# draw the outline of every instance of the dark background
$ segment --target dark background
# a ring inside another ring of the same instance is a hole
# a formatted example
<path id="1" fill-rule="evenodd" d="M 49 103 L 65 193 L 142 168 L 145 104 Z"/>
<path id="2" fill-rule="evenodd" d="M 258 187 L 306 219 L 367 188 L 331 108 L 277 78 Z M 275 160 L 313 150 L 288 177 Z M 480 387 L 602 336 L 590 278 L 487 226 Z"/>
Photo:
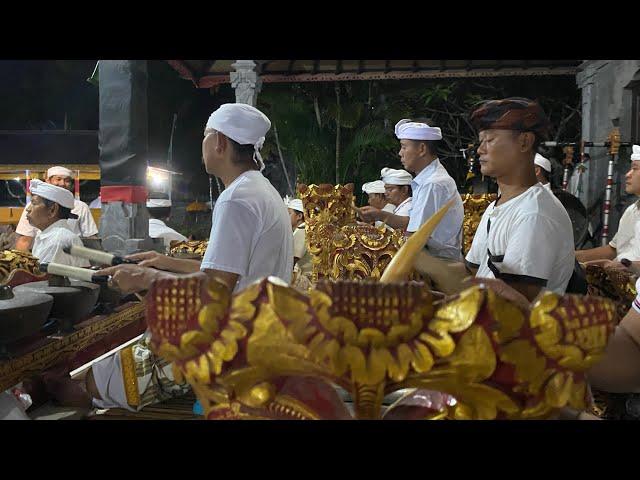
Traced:
<path id="1" fill-rule="evenodd" d="M 99 88 L 87 81 L 93 72 L 97 60 L 0 60 L 0 91 L 3 99 L 0 103 L 0 130 L 98 130 Z M 229 84 L 221 86 L 214 96 L 209 89 L 197 89 L 189 82 L 182 79 L 166 62 L 159 60 L 148 60 L 149 161 L 153 164 L 164 164 L 167 160 L 172 123 L 174 114 L 178 114 L 173 143 L 173 168 L 183 174 L 174 182 L 174 195 L 204 201 L 208 200 L 209 182 L 201 162 L 201 143 L 204 126 L 209 115 L 220 104 L 233 101 L 235 97 Z"/>

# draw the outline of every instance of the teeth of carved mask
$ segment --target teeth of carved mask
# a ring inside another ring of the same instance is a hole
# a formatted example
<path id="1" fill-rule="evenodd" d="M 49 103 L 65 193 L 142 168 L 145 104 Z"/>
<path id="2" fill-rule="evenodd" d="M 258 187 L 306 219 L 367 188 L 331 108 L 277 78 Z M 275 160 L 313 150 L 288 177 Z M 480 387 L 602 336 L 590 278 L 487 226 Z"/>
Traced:
<path id="1" fill-rule="evenodd" d="M 385 270 L 380 280 L 383 283 L 389 283 L 401 281 L 411 272 L 416 258 L 427 242 L 433 232 L 449 209 L 453 204 L 455 199 L 452 199 L 430 218 L 415 232 L 410 236 L 393 258 Z"/>

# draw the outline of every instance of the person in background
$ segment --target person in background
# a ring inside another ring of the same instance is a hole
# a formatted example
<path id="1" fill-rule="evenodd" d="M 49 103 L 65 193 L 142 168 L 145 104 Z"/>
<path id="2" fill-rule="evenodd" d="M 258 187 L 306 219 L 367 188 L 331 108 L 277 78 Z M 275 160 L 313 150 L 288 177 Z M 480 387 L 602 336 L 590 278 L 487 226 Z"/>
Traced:
<path id="1" fill-rule="evenodd" d="M 187 241 L 187 237 L 167 226 L 165 222 L 169 219 L 171 212 L 171 208 L 172 204 L 170 199 L 148 199 L 146 205 L 150 216 L 149 223 L 149 236 L 152 238 L 162 238 L 164 242 L 167 251 L 169 251 L 171 241 Z"/>
<path id="2" fill-rule="evenodd" d="M 81 237 L 88 238 L 95 237 L 98 233 L 98 228 L 92 216 L 88 205 L 80 200 L 74 199 L 73 201 L 74 205 L 70 212 L 75 216 L 67 220 L 72 231 L 76 233 Z M 16 232 L 19 236 L 16 241 L 16 249 L 26 251 L 31 249 L 34 240 L 39 230 L 27 221 L 25 208 L 16 228 Z M 72 171 L 64 167 L 59 166 L 55 166 L 48 169 L 46 177 L 46 183 L 67 189 L 70 193 L 74 191 L 74 179 Z"/>

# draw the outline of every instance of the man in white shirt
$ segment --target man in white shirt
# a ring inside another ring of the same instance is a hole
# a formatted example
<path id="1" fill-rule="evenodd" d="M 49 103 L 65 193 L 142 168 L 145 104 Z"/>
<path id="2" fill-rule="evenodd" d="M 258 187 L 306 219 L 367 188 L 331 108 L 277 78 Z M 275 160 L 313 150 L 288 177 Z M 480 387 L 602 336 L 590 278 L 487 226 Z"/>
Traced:
<path id="1" fill-rule="evenodd" d="M 547 133 L 548 121 L 542 109 L 536 102 L 520 97 L 486 102 L 472 113 L 471 120 L 479 132 L 480 144 L 478 150 L 482 174 L 496 178 L 501 194 L 486 210 L 477 229 L 472 245 L 466 259 L 467 268 L 478 277 L 496 278 L 501 279 L 521 293 L 530 301 L 544 288 L 563 294 L 572 276 L 575 265 L 572 226 L 568 214 L 558 199 L 538 182 L 534 168 L 535 149 Z"/>
<path id="2" fill-rule="evenodd" d="M 149 223 L 149 237 L 154 238 L 163 238 L 167 253 L 169 250 L 171 241 L 187 241 L 188 238 L 166 225 L 165 221 L 169 219 L 171 211 L 171 200 L 167 199 L 148 199 L 146 204 L 148 212 L 150 216 Z"/>
<path id="3" fill-rule="evenodd" d="M 201 271 L 225 283 L 235 292 L 264 277 L 276 276 L 290 283 L 293 269 L 293 241 L 290 221 L 286 207 L 277 191 L 261 173 L 265 166 L 259 153 L 271 123 L 265 115 L 255 108 L 244 104 L 224 104 L 211 115 L 204 132 L 203 159 L 207 173 L 219 177 L 226 187 L 215 203 L 209 243 L 202 262 L 173 258 L 153 252 L 146 252 L 128 257 L 142 262 L 137 265 L 123 265 L 103 269 L 97 273 L 112 276 L 113 285 L 125 293 L 147 290 L 156 279 Z M 137 378 L 140 397 L 146 400 L 134 406 L 128 404 L 119 352 L 92 365 L 84 383 L 72 385 L 68 379 L 49 386 L 60 401 L 89 402 L 101 408 L 121 407 L 136 410 L 168 396 L 180 394 L 185 391 L 173 383 L 170 364 L 153 354 L 144 340 L 135 345 L 135 361 L 144 361 L 160 373 L 151 379 Z M 151 394 L 153 388 L 162 393 L 160 397 Z"/>
<path id="4" fill-rule="evenodd" d="M 269 276 L 277 276 L 287 282 L 291 280 L 293 264 L 293 242 L 287 209 L 277 191 L 262 174 L 264 164 L 259 152 L 271 123 L 267 117 L 257 109 L 245 104 L 224 104 L 209 117 L 203 142 L 203 162 L 208 173 L 221 179 L 225 185 L 225 189 L 216 201 L 212 216 L 212 226 L 208 246 L 202 262 L 173 258 L 153 252 L 145 252 L 128 257 L 142 262 L 137 265 L 123 265 L 103 270 L 102 274 L 113 275 L 113 283 L 124 292 L 146 290 L 154 279 L 163 275 L 158 269 L 179 273 L 192 273 L 200 270 L 227 283 L 233 291 L 238 291 L 257 280 Z"/>
<path id="5" fill-rule="evenodd" d="M 87 204 L 79 200 L 74 199 L 74 206 L 71 212 L 76 218 L 67 220 L 72 231 L 85 238 L 93 237 L 98 234 L 98 229 Z M 26 220 L 26 207 L 22 214 L 16 229 L 16 233 L 20 235 L 16 241 L 16 249 L 26 251 L 30 249 L 34 240 L 39 230 Z M 66 189 L 71 192 L 73 191 L 73 172 L 65 167 L 55 166 L 48 169 L 46 182 L 53 185 Z"/>
<path id="6" fill-rule="evenodd" d="M 362 191 L 367 194 L 369 207 L 390 212 L 394 211 L 396 206 L 388 202 L 385 196 L 386 191 L 384 182 L 379 180 L 363 184 Z"/>
<path id="7" fill-rule="evenodd" d="M 62 249 L 74 246 L 84 246 L 78 235 L 71 230 L 67 219 L 74 217 L 70 210 L 74 207 L 73 195 L 66 189 L 45 183 L 34 179 L 29 187 L 32 194 L 32 200 L 25 210 L 27 221 L 38 230 L 34 241 L 32 253 L 41 263 L 48 263 L 52 262 L 81 267 L 86 267 L 90 266 L 89 262 L 85 259 L 66 254 Z"/>
<path id="8" fill-rule="evenodd" d="M 308 251 L 306 244 L 306 238 L 304 216 L 303 203 L 301 199 L 296 199 L 286 198 L 285 203 L 289 212 L 293 234 L 293 245 L 294 265 L 298 265 L 302 274 L 310 277 L 312 270 L 312 264 L 311 255 Z"/>
<path id="9" fill-rule="evenodd" d="M 395 209 L 395 205 L 388 202 L 385 196 L 386 191 L 384 183 L 380 180 L 370 182 L 363 184 L 362 191 L 368 195 L 368 202 L 369 206 L 359 209 L 360 215 L 365 222 L 372 222 L 376 219 L 372 216 L 366 214 L 368 208 L 375 209 L 375 211 L 382 211 L 392 213 Z M 379 227 L 385 224 L 381 221 L 375 221 L 375 226 Z"/>
<path id="10" fill-rule="evenodd" d="M 426 123 L 402 119 L 395 125 L 395 133 L 400 143 L 400 152 L 401 162 L 406 169 L 416 175 L 411 183 L 412 195 L 412 206 L 406 231 L 410 234 L 416 231 L 433 215 L 452 199 L 454 202 L 427 242 L 427 250 L 434 256 L 449 260 L 462 260 L 462 226 L 464 215 L 464 209 L 456 183 L 439 161 L 437 154 L 437 146 L 442 137 L 440 128 L 430 126 Z"/>
<path id="11" fill-rule="evenodd" d="M 536 153 L 534 160 L 536 177 L 543 186 L 549 190 L 551 190 L 550 178 L 551 172 L 551 162 L 546 158 L 538 153 Z"/>
<path id="12" fill-rule="evenodd" d="M 624 268 L 620 262 L 623 259 L 635 262 L 640 260 L 640 201 L 636 201 L 627 208 L 620 219 L 617 233 L 608 245 L 589 249 L 576 251 L 576 257 L 579 262 L 595 262 L 606 268 Z M 627 193 L 638 196 L 640 192 L 640 146 L 632 145 L 631 166 L 625 177 L 625 189 Z"/>
<path id="13" fill-rule="evenodd" d="M 383 222 L 395 229 L 405 230 L 409 222 L 410 213 L 412 206 L 412 196 L 411 185 L 413 178 L 411 174 L 405 170 L 388 168 L 381 169 L 381 177 L 384 184 L 386 200 L 394 205 L 394 209 L 390 211 L 386 209 L 381 209 L 371 206 L 366 206 L 359 209 L 360 215 L 368 220 L 374 220 Z"/>

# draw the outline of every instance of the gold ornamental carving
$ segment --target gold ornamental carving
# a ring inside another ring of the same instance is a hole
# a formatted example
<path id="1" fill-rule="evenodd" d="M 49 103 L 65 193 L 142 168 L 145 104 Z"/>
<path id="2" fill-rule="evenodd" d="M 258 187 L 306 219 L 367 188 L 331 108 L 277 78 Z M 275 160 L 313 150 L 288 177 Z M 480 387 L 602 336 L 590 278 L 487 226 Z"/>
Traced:
<path id="1" fill-rule="evenodd" d="M 315 283 L 322 279 L 348 279 L 352 280 L 379 279 L 382 273 L 404 241 L 403 233 L 384 227 L 376 227 L 372 225 L 357 222 L 352 184 L 334 186 L 329 184 L 309 185 L 299 184 L 297 193 L 303 202 L 307 247 L 312 256 L 312 282 Z"/>
<path id="2" fill-rule="evenodd" d="M 463 252 L 465 256 L 470 248 L 475 234 L 483 214 L 489 205 L 498 198 L 496 194 L 461 194 L 464 209 L 463 230 Z"/>
<path id="3" fill-rule="evenodd" d="M 601 357 L 617 320 L 614 303 L 604 298 L 545 293 L 527 312 L 491 291 L 473 286 L 449 301 L 436 303 L 422 283 L 414 282 L 382 284 L 370 281 L 322 281 L 306 295 L 274 279 L 263 280 L 232 296 L 226 286 L 199 273 L 186 278 L 159 280 L 152 288 L 147 306 L 147 319 L 155 351 L 174 363 L 175 377 L 191 384 L 208 418 L 350 418 L 332 385 L 338 385 L 352 394 L 356 419 L 382 419 L 382 397 L 402 389 L 438 392 L 454 398 L 442 413 L 425 412 L 422 418 L 481 419 L 546 419 L 567 405 L 580 410 L 591 402 L 584 373 Z"/>

